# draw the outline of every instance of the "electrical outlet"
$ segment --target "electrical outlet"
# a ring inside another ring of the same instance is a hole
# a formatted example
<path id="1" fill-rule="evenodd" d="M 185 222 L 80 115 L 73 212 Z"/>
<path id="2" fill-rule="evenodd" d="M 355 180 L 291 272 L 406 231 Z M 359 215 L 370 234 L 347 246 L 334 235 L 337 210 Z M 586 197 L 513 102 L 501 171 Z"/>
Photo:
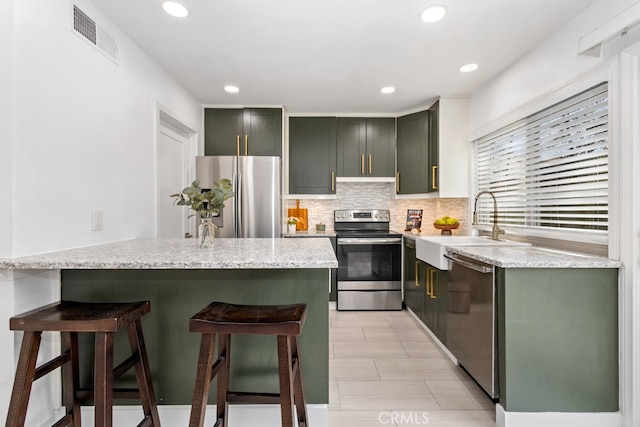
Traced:
<path id="1" fill-rule="evenodd" d="M 92 213 L 92 231 L 102 231 L 103 227 L 103 211 L 101 210 L 94 210 Z"/>

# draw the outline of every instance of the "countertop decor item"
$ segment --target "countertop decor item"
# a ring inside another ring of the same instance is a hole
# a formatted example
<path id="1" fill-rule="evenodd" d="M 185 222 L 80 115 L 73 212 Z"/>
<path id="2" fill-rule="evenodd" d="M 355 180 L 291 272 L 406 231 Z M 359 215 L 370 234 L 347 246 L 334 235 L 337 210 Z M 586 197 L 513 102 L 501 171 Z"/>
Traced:
<path id="1" fill-rule="evenodd" d="M 405 231 L 410 231 L 417 230 L 419 233 L 421 230 L 421 226 L 423 213 L 423 209 L 407 209 L 407 219 L 406 224 Z"/>
<path id="2" fill-rule="evenodd" d="M 459 228 L 459 223 L 458 219 L 452 217 L 446 216 L 441 217 L 443 218 L 439 218 L 434 221 L 434 228 L 441 230 L 441 235 L 452 235 L 451 230 Z"/>
<path id="3" fill-rule="evenodd" d="M 453 230 L 459 228 L 460 223 L 456 224 L 438 224 L 434 223 L 434 228 L 441 230 L 441 235 L 452 235 L 451 230 Z"/>
<path id="4" fill-rule="evenodd" d="M 215 226 L 212 218 L 220 216 L 223 208 L 225 207 L 224 202 L 235 195 L 232 190 L 232 184 L 229 179 L 223 178 L 216 182 L 212 182 L 211 189 L 201 189 L 199 180 L 194 180 L 190 186 L 185 188 L 179 193 L 173 194 L 169 196 L 175 198 L 175 204 L 179 206 L 187 206 L 197 214 L 200 218 L 199 233 L 200 231 L 200 247 L 209 247 L 213 245 Z"/>
<path id="5" fill-rule="evenodd" d="M 320 222 L 316 224 L 316 231 L 319 232 L 324 232 L 325 230 L 325 224 Z"/>
<path id="6" fill-rule="evenodd" d="M 293 216 L 289 216 L 287 219 L 287 232 L 290 234 L 294 234 L 296 231 L 296 227 L 299 220 L 298 218 Z"/>
<path id="7" fill-rule="evenodd" d="M 297 218 L 296 229 L 300 231 L 304 231 L 308 229 L 308 208 L 300 208 L 300 202 L 297 198 L 295 208 L 288 208 L 288 216 L 293 216 Z"/>

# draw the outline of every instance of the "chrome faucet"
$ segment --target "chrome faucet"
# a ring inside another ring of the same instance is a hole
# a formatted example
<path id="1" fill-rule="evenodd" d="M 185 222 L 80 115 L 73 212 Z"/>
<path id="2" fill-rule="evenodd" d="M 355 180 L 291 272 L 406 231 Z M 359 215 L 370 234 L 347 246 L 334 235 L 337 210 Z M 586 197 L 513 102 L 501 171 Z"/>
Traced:
<path id="1" fill-rule="evenodd" d="M 498 215 L 496 198 L 492 192 L 486 191 L 481 191 L 476 195 L 475 199 L 473 215 L 473 220 L 472 225 L 478 225 L 478 219 L 476 209 L 477 211 L 477 206 L 478 200 L 481 195 L 486 194 L 490 195 L 493 199 L 494 208 L 493 211 L 493 217 L 492 240 L 499 240 L 499 234 L 503 234 L 506 232 L 497 225 Z"/>

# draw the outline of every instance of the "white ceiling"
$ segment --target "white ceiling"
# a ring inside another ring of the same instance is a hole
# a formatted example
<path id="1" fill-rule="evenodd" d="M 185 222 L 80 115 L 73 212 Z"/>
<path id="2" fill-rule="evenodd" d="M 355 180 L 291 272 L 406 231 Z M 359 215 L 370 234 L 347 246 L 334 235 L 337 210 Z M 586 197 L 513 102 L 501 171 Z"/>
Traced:
<path id="1" fill-rule="evenodd" d="M 182 0 L 191 13 L 186 19 L 170 18 L 161 8 L 162 0 L 91 0 L 99 9 L 188 90 L 205 105 L 283 105 L 287 111 L 299 113 L 399 113 L 430 104 L 438 96 L 468 95 L 590 5 L 593 0 Z M 447 4 L 448 14 L 442 21 L 432 24 L 423 23 L 418 16 L 429 4 Z M 472 61 L 481 66 L 476 72 L 465 74 L 458 72 L 458 67 Z M 222 88 L 228 84 L 237 85 L 241 91 L 236 94 L 228 94 Z M 379 90 L 388 84 L 397 87 L 394 94 L 382 95 Z"/>

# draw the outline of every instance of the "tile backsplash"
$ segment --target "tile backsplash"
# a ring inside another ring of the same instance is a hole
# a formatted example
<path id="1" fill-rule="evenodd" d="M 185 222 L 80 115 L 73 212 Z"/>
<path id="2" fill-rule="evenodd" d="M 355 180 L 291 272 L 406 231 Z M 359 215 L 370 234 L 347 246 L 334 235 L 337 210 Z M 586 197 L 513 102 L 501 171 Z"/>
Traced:
<path id="1" fill-rule="evenodd" d="M 441 234 L 431 225 L 435 219 L 446 215 L 458 218 L 461 226 L 452 234 L 464 235 L 469 234 L 468 208 L 468 198 L 442 199 L 438 198 L 426 199 L 395 199 L 395 183 L 341 182 L 336 182 L 336 198 L 328 200 L 306 199 L 300 199 L 300 207 L 308 209 L 309 228 L 313 229 L 318 222 L 326 223 L 328 231 L 333 229 L 333 211 L 339 209 L 389 209 L 391 213 L 391 219 L 390 228 L 397 230 L 404 229 L 408 209 L 423 209 L 423 219 L 422 234 Z M 294 200 L 288 200 L 287 207 L 294 208 L 296 204 Z"/>

